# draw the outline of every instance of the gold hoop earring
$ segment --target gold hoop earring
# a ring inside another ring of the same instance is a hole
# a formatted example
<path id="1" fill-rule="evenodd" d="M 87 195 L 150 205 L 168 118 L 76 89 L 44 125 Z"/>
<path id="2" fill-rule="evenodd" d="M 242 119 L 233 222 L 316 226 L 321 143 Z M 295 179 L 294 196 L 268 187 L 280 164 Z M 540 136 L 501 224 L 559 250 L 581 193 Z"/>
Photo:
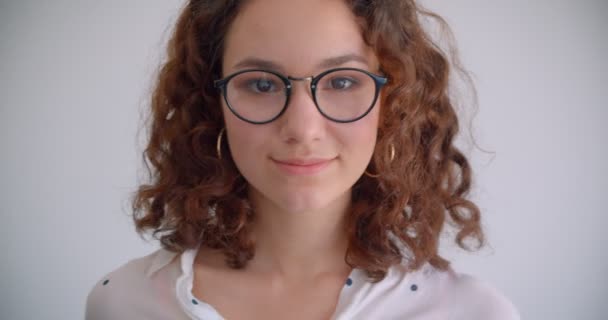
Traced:
<path id="1" fill-rule="evenodd" d="M 390 155 L 390 161 L 391 163 L 394 159 L 396 154 L 394 145 L 392 143 L 389 145 Z M 363 173 L 369 177 L 373 178 L 377 178 L 381 176 L 380 175 L 379 173 L 375 174 L 371 174 L 367 172 L 367 170 L 366 169 Z"/>
<path id="2" fill-rule="evenodd" d="M 379 174 L 371 174 L 367 172 L 367 169 L 366 171 L 365 169 L 364 174 L 367 176 L 371 178 L 377 178 L 381 175 Z"/>
<path id="3" fill-rule="evenodd" d="M 217 140 L 216 147 L 218 158 L 218 159 L 222 160 L 221 148 L 222 136 L 225 130 L 225 128 L 222 128 L 218 136 Z"/>

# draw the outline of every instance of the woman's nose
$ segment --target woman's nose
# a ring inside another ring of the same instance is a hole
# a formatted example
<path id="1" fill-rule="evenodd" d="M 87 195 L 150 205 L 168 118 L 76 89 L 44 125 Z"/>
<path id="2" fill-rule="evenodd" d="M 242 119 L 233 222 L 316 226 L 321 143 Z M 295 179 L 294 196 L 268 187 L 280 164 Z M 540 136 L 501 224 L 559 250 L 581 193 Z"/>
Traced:
<path id="1" fill-rule="evenodd" d="M 281 139 L 293 143 L 308 143 L 312 141 L 319 140 L 325 135 L 325 127 L 327 123 L 327 119 L 320 113 L 315 104 L 312 92 L 310 85 L 311 77 L 306 78 L 291 78 L 292 82 L 292 86 L 291 93 L 287 108 L 284 113 L 279 119 Z"/>

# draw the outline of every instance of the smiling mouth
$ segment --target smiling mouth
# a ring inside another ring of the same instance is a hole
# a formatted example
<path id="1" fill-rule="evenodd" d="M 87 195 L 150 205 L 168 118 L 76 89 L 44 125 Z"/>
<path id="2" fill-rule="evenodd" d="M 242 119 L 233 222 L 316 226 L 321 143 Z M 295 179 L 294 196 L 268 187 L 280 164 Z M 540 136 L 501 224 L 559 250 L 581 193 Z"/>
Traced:
<path id="1" fill-rule="evenodd" d="M 277 159 L 270 159 L 284 172 L 291 175 L 311 175 L 316 174 L 322 171 L 334 160 L 334 158 L 328 159 L 297 159 L 275 160 Z"/>

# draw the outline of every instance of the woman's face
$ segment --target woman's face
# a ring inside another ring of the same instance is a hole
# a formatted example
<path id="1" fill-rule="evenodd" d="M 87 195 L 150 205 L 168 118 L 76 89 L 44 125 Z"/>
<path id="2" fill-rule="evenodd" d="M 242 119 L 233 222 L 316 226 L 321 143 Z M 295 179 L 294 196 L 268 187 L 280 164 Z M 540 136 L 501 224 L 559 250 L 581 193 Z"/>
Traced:
<path id="1" fill-rule="evenodd" d="M 304 212 L 325 208 L 339 201 L 349 201 L 351 188 L 364 172 L 371 158 L 375 145 L 380 105 L 379 98 L 369 114 L 357 121 L 349 123 L 338 123 L 325 118 L 315 107 L 308 81 L 294 81 L 289 104 L 284 113 L 274 121 L 264 124 L 251 124 L 236 117 L 227 107 L 222 99 L 229 148 L 238 169 L 250 185 L 250 196 L 255 201 L 266 201 L 282 210 L 290 212 Z M 242 60 L 253 58 L 270 61 L 276 65 L 271 70 L 294 77 L 308 77 L 336 67 L 354 67 L 378 74 L 378 61 L 372 50 L 365 45 L 354 15 L 342 0 L 252 0 L 244 6 L 227 33 L 223 61 L 223 77 L 244 69 L 270 68 L 253 64 L 241 65 Z M 328 59 L 351 54 L 359 56 L 365 61 L 351 60 L 334 66 L 320 65 Z"/>

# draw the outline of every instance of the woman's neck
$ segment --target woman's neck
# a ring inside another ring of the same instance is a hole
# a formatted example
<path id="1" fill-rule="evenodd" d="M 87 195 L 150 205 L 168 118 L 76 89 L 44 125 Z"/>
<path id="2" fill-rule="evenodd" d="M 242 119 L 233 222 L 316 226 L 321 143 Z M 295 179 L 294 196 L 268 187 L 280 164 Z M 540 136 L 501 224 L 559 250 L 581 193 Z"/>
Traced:
<path id="1" fill-rule="evenodd" d="M 249 265 L 257 270 L 287 277 L 313 277 L 319 274 L 339 272 L 343 273 L 349 268 L 345 263 L 344 258 L 348 245 L 348 241 L 345 228 L 346 217 L 351 201 L 351 196 L 349 192 L 324 207 L 298 212 L 290 212 L 277 206 L 268 199 L 259 194 L 252 193 L 250 197 L 256 212 L 252 227 L 252 236 L 255 243 L 255 256 Z"/>

